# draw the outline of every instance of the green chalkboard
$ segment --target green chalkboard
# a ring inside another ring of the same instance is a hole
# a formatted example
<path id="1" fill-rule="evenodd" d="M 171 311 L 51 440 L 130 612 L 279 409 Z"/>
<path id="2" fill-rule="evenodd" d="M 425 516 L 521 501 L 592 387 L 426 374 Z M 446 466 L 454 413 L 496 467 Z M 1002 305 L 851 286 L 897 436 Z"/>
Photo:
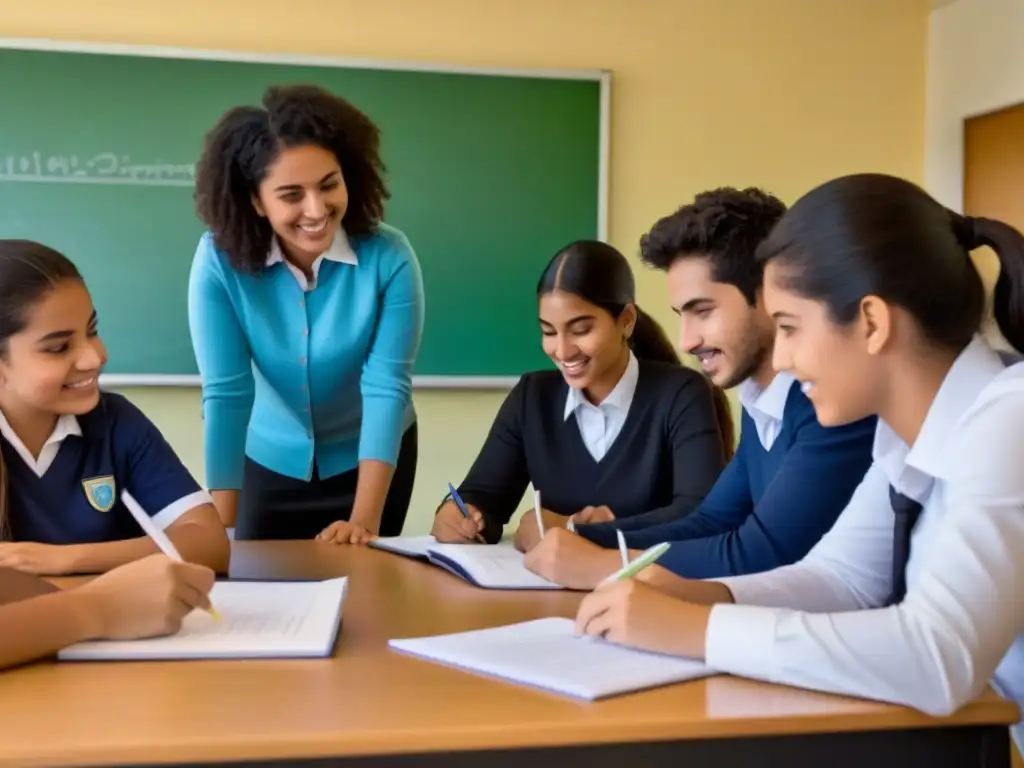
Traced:
<path id="1" fill-rule="evenodd" d="M 513 377 L 542 364 L 533 288 L 543 265 L 558 248 L 575 238 L 602 237 L 602 84 L 600 74 L 473 73 L 346 65 L 312 60 L 273 61 L 168 51 L 38 50 L 0 41 L 0 237 L 33 238 L 63 251 L 79 265 L 93 294 L 110 357 L 107 373 L 153 383 L 197 374 L 187 326 L 186 291 L 188 271 L 202 227 L 193 210 L 192 181 L 203 134 L 229 106 L 256 103 L 270 84 L 316 83 L 348 98 L 378 123 L 392 196 L 384 218 L 407 234 L 422 263 L 427 302 L 424 338 L 416 370 L 418 377 Z"/>

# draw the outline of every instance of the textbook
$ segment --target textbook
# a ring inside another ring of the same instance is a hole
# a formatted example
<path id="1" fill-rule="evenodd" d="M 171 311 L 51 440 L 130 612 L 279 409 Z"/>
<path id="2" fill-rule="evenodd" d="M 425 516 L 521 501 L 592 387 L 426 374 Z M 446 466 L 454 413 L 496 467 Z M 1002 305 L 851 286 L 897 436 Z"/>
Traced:
<path id="1" fill-rule="evenodd" d="M 523 564 L 523 554 L 516 550 L 511 542 L 500 542 L 494 545 L 476 544 L 438 544 L 432 536 L 412 537 L 379 537 L 371 540 L 369 546 L 429 562 L 481 588 L 510 590 L 563 589 L 561 586 L 527 570 Z"/>
<path id="2" fill-rule="evenodd" d="M 699 661 L 632 649 L 597 638 L 577 636 L 574 632 L 574 623 L 571 619 L 552 617 L 485 629 L 437 636 L 390 640 L 389 645 L 393 650 L 483 675 L 590 701 L 714 675 L 715 671 Z"/>
<path id="3" fill-rule="evenodd" d="M 205 611 L 195 610 L 186 617 L 179 632 L 174 635 L 130 641 L 110 640 L 89 641 L 72 645 L 58 653 L 58 660 L 83 661 L 188 659 L 303 658 L 331 656 L 335 644 L 347 588 L 347 577 L 314 582 L 222 581 L 216 583 L 210 593 L 211 602 L 217 607 L 219 619 Z"/>

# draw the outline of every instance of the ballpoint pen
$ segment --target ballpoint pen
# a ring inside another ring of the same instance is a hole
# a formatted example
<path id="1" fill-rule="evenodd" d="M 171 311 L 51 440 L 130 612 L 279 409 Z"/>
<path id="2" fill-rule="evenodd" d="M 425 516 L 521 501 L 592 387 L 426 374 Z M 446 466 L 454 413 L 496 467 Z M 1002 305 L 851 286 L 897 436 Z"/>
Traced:
<path id="1" fill-rule="evenodd" d="M 668 542 L 663 542 L 653 546 L 646 550 L 634 560 L 602 581 L 601 586 L 615 581 L 624 580 L 630 578 L 638 573 L 645 568 L 652 564 L 669 549 L 670 545 Z"/>
<path id="2" fill-rule="evenodd" d="M 623 532 L 619 529 L 616 529 L 616 532 L 619 550 L 621 558 L 621 567 L 626 568 L 629 564 L 629 557 L 628 550 Z"/>

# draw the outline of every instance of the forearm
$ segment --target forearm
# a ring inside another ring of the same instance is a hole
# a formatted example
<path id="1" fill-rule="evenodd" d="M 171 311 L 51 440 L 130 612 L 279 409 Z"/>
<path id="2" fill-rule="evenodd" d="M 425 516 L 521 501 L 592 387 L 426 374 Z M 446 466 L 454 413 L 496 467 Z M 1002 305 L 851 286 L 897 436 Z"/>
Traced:
<path id="1" fill-rule="evenodd" d="M 98 638 L 99 630 L 89 603 L 89 596 L 74 590 L 28 599 L 0 607 L 0 668 L 6 668 L 50 655 L 75 643 Z"/>
<path id="2" fill-rule="evenodd" d="M 371 459 L 366 459 L 359 462 L 358 478 L 355 498 L 350 520 L 373 532 L 378 532 L 384 506 L 394 471 L 394 467 L 384 462 Z"/>
<path id="3" fill-rule="evenodd" d="M 674 597 L 688 602 L 709 605 L 720 603 L 734 603 L 734 597 L 727 586 L 719 582 L 687 579 L 681 577 L 656 564 L 641 571 L 637 578 Z"/>
<path id="4" fill-rule="evenodd" d="M 143 536 L 136 538 L 107 542 L 71 545 L 67 546 L 68 561 L 70 562 L 69 574 L 93 574 L 104 573 L 124 564 L 158 552 L 158 548 L 151 538 Z"/>
<path id="5" fill-rule="evenodd" d="M 218 573 L 227 573 L 230 556 L 230 544 L 224 531 L 201 524 L 186 522 L 172 527 L 165 532 L 184 561 L 207 566 Z M 147 536 L 129 539 L 91 544 L 69 545 L 68 550 L 72 573 L 104 573 L 117 567 L 158 552 L 158 546 Z"/>

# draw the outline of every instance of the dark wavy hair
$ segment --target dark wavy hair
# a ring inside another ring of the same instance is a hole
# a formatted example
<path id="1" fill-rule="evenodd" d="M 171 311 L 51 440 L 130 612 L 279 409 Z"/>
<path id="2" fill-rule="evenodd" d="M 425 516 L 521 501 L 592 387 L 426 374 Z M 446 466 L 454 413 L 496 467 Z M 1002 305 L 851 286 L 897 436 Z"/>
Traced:
<path id="1" fill-rule="evenodd" d="M 763 276 L 763 267 L 755 258 L 756 250 L 785 212 L 787 207 L 780 199 L 756 187 L 742 189 L 723 187 L 699 193 L 693 201 L 659 220 L 641 240 L 640 259 L 650 267 L 665 271 L 680 257 L 698 256 L 709 260 L 712 278 L 715 282 L 734 285 L 753 307 Z"/>
<path id="2" fill-rule="evenodd" d="M 197 214 L 211 232 L 215 246 L 224 252 L 234 268 L 246 273 L 258 273 L 263 267 L 274 236 L 270 223 L 256 212 L 251 200 L 270 167 L 283 148 L 315 144 L 334 154 L 341 168 L 350 199 L 342 224 L 348 236 L 357 237 L 372 233 L 383 217 L 384 202 L 390 197 L 384 178 L 385 167 L 379 155 L 380 131 L 372 121 L 349 102 L 315 85 L 272 86 L 265 93 L 260 106 L 238 106 L 227 111 L 206 135 L 196 171 L 195 202 Z"/>
<path id="3" fill-rule="evenodd" d="M 638 315 L 629 341 L 630 348 L 638 359 L 657 361 L 678 365 L 682 364 L 674 346 L 659 323 L 637 306 L 635 298 L 635 279 L 627 258 L 611 245 L 595 240 L 580 240 L 569 244 L 556 253 L 545 268 L 537 284 L 538 297 L 556 290 L 563 291 L 577 296 L 618 318 L 628 305 L 633 305 Z M 731 459 L 735 442 L 735 428 L 729 403 L 723 390 L 708 381 L 713 393 L 717 418 L 727 460 Z"/>

